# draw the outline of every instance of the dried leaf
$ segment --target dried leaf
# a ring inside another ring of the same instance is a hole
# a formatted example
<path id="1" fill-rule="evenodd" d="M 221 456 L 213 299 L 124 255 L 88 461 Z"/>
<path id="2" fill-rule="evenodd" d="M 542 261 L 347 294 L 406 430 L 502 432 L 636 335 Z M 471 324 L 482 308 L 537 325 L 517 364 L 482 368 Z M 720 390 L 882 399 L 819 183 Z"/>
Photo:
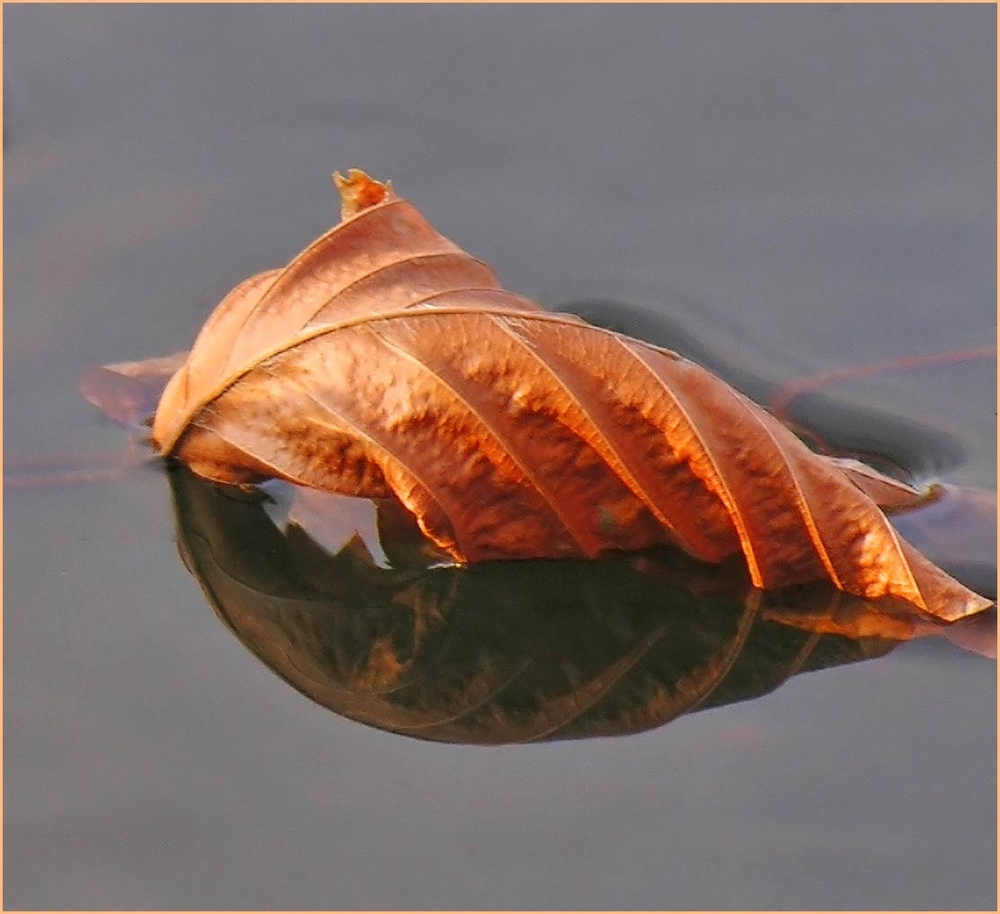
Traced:
<path id="1" fill-rule="evenodd" d="M 863 598 L 896 597 L 943 619 L 958 619 L 990 604 L 941 571 L 899 538 L 871 496 L 898 504 L 918 501 L 921 494 L 868 470 L 817 456 L 777 420 L 713 375 L 674 353 L 541 308 L 501 288 L 492 271 L 436 232 L 412 205 L 359 171 L 338 179 L 346 219 L 282 269 L 259 274 L 234 289 L 208 320 L 187 360 L 170 381 L 157 408 L 152 435 L 164 455 L 173 455 L 207 478 L 236 483 L 278 478 L 332 492 L 376 498 L 395 496 L 416 518 L 423 532 L 461 563 L 496 558 L 586 556 L 669 543 L 708 563 L 743 553 L 753 586 L 767 589 L 822 579 Z"/>

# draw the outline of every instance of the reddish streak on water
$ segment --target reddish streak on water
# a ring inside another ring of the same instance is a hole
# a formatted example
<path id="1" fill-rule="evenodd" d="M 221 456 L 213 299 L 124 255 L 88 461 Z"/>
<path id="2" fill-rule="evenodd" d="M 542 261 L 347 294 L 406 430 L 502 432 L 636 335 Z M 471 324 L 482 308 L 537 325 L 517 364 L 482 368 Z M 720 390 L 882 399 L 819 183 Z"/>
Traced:
<path id="1" fill-rule="evenodd" d="M 883 362 L 834 370 L 791 381 L 780 386 L 771 397 L 769 407 L 774 416 L 784 421 L 788 419 L 788 408 L 793 400 L 803 394 L 842 380 L 873 376 L 935 365 L 965 362 L 983 358 L 995 358 L 997 354 L 996 345 L 957 350 L 918 356 L 911 356 Z"/>

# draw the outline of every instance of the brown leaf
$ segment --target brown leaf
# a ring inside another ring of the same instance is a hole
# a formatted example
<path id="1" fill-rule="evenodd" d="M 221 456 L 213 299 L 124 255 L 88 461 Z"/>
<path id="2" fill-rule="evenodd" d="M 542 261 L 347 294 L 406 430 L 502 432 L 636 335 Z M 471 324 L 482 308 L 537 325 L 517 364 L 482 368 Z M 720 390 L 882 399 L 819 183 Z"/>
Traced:
<path id="1" fill-rule="evenodd" d="M 167 386 L 156 413 L 152 434 L 163 454 L 175 456 L 209 479 L 240 483 L 275 477 L 332 492 L 369 497 L 395 496 L 416 517 L 423 532 L 461 563 L 496 558 L 587 556 L 666 543 L 713 563 L 741 551 L 755 587 L 771 588 L 823 579 L 864 598 L 896 597 L 943 619 L 956 619 L 989 605 L 902 542 L 870 496 L 916 502 L 920 494 L 870 471 L 817 456 L 772 416 L 705 370 L 669 351 L 557 314 L 502 289 L 492 271 L 436 232 L 410 203 L 359 171 L 338 179 L 346 219 L 282 269 L 260 274 L 237 286 L 210 317 L 185 363 Z"/>

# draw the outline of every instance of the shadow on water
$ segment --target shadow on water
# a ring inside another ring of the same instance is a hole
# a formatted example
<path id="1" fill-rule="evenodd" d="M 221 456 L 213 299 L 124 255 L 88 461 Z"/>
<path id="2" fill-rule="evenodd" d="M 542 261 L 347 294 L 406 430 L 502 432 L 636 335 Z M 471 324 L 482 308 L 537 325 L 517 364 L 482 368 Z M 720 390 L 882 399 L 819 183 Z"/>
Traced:
<path id="1" fill-rule="evenodd" d="M 871 464 L 891 472 L 894 466 L 911 475 L 938 475 L 963 464 L 967 458 L 967 448 L 959 438 L 945 431 L 890 412 L 843 401 L 824 393 L 806 393 L 797 399 L 795 418 L 815 437 L 836 450 L 861 456 Z M 579 299 L 561 303 L 558 309 L 575 314 L 594 324 L 669 348 L 709 369 L 758 403 L 767 405 L 780 386 L 770 377 L 720 358 L 716 350 L 695 335 L 667 312 L 619 301 Z"/>
<path id="2" fill-rule="evenodd" d="M 445 743 L 496 744 L 623 735 L 659 727 L 686 713 L 760 697 L 798 673 L 871 659 L 916 636 L 939 633 L 986 653 L 995 637 L 995 612 L 956 626 L 939 626 L 887 601 L 863 601 L 821 584 L 765 594 L 750 587 L 742 562 L 709 567 L 668 549 L 591 561 L 493 562 L 471 567 L 430 565 L 420 560 L 420 542 L 386 514 L 380 520 L 381 545 L 370 544 L 357 532 L 331 554 L 294 523 L 280 531 L 267 511 L 268 497 L 209 484 L 179 466 L 170 471 L 180 554 L 221 619 L 255 656 L 303 694 L 340 715 L 387 731 Z M 391 561 L 381 565 L 372 555 L 381 548 Z"/>

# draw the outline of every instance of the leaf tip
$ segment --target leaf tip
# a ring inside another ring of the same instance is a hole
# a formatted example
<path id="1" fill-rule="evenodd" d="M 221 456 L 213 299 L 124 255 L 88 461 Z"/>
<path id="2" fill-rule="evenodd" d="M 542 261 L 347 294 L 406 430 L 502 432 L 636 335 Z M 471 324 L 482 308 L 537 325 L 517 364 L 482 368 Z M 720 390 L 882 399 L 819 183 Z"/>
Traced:
<path id="1" fill-rule="evenodd" d="M 346 178 L 337 171 L 332 175 L 333 181 L 341 196 L 341 219 L 345 220 L 364 210 L 384 202 L 392 193 L 391 181 L 383 183 L 374 179 L 359 169 L 349 169 Z"/>

